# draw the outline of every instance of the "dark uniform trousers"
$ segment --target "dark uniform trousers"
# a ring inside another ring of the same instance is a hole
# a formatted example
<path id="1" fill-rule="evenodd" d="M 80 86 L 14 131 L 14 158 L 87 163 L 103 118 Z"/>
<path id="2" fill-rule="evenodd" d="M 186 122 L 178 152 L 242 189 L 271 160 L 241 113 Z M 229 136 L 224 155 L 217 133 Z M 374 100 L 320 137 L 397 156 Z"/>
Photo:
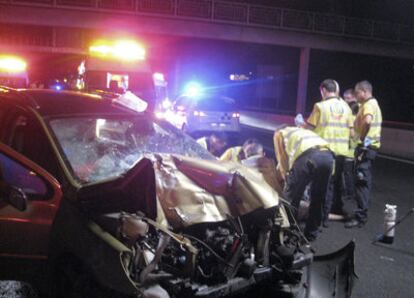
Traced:
<path id="1" fill-rule="evenodd" d="M 286 198 L 290 201 L 295 210 L 296 216 L 299 207 L 300 201 L 307 185 L 310 183 L 312 184 L 311 188 L 309 214 L 306 223 L 305 230 L 305 234 L 315 236 L 318 234 L 318 230 L 322 220 L 323 208 L 329 180 L 332 172 L 333 162 L 333 154 L 328 150 L 322 150 L 315 148 L 311 148 L 303 153 L 296 159 L 288 176 L 285 194 Z"/>
<path id="2" fill-rule="evenodd" d="M 335 214 L 340 208 L 342 214 L 342 207 L 343 203 L 342 201 L 343 181 L 342 177 L 343 177 L 344 164 L 345 160 L 345 156 L 337 155 L 335 157 L 335 166 L 334 175 L 331 177 L 326 195 L 324 207 L 323 220 L 324 222 L 328 220 L 328 216 L 332 209 L 334 204 Z"/>
<path id="3" fill-rule="evenodd" d="M 342 211 L 344 216 L 348 218 L 352 216 L 356 208 L 355 189 L 355 174 L 354 159 L 346 157 L 344 162 L 343 171 L 343 185 L 344 187 L 342 195 Z M 334 211 L 336 207 L 334 204 L 333 209 Z"/>
<path id="4" fill-rule="evenodd" d="M 325 222 L 327 221 L 330 212 L 343 215 L 347 218 L 351 217 L 357 207 L 355 196 L 355 183 L 354 160 L 343 156 L 335 156 L 335 171 L 333 177 L 332 176 L 328 187 L 324 209 L 323 220 Z"/>
<path id="5" fill-rule="evenodd" d="M 372 184 L 372 166 L 378 152 L 375 149 L 358 146 L 355 152 L 355 161 L 356 197 L 357 207 L 355 211 L 355 218 L 359 221 L 363 223 L 367 222 L 368 213 L 368 209 L 370 200 L 370 196 Z"/>

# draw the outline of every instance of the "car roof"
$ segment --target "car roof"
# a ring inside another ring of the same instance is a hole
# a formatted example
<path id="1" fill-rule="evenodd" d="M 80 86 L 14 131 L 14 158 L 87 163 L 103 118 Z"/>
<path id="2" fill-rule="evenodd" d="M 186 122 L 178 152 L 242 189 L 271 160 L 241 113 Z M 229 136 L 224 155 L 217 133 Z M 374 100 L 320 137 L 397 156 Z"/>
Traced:
<path id="1" fill-rule="evenodd" d="M 105 96 L 74 91 L 58 91 L 47 89 L 19 89 L 19 90 L 7 88 L 2 90 L 8 90 L 6 97 L 11 97 L 22 106 L 32 107 L 44 117 L 64 115 L 110 114 L 122 114 L 139 115 L 140 113 L 135 112 L 119 105 L 113 104 L 111 99 L 117 96 L 114 94 L 108 94 Z"/>

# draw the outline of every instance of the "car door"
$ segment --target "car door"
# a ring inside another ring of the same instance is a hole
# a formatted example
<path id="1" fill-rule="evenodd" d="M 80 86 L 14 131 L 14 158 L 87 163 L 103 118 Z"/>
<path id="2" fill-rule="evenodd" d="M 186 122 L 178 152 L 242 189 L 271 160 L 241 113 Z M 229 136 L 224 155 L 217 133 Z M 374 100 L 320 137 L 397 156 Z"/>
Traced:
<path id="1" fill-rule="evenodd" d="M 61 189 L 57 180 L 36 164 L 4 144 L 0 142 L 0 257 L 8 257 L 38 259 L 46 258 L 48 253 L 49 235 L 56 212 L 59 206 L 62 195 Z"/>

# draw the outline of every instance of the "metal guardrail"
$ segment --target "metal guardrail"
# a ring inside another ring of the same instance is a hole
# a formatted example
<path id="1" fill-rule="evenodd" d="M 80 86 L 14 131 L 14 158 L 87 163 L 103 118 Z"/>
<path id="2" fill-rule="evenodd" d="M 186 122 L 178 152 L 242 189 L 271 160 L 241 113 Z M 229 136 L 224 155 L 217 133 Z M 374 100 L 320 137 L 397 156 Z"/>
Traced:
<path id="1" fill-rule="evenodd" d="M 414 27 L 405 25 L 377 21 L 330 14 L 288 9 L 243 3 L 238 3 L 215 0 L 0 0 L 1 3 L 47 7 L 63 8 L 98 11 L 107 10 L 116 11 L 120 13 L 154 15 L 185 19 L 195 19 L 208 21 L 274 29 L 278 29 L 326 35 L 357 38 L 395 43 L 414 43 Z"/>

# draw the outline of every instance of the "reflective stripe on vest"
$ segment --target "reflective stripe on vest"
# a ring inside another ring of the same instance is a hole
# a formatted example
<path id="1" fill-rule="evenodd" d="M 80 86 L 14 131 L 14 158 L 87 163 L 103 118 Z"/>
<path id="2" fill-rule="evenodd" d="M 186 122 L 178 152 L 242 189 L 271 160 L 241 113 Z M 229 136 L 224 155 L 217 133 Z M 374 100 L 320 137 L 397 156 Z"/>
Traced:
<path id="1" fill-rule="evenodd" d="M 371 123 L 371 125 L 369 126 L 374 127 L 381 127 L 382 125 L 382 123 L 378 122 L 376 123 Z"/>
<path id="2" fill-rule="evenodd" d="M 321 123 L 320 126 L 325 127 L 336 127 L 345 128 L 349 128 L 349 127 L 348 123 L 341 123 L 330 122 L 326 123 Z"/>
<path id="3" fill-rule="evenodd" d="M 335 154 L 345 156 L 349 155 L 350 145 L 350 131 L 349 124 L 351 115 L 351 111 L 347 104 L 343 100 L 336 98 L 330 98 L 317 104 L 320 110 L 321 117 L 319 123 L 315 129 L 315 132 L 321 137 L 329 143 L 329 147 Z"/>
<path id="4" fill-rule="evenodd" d="M 334 139 L 326 138 L 323 140 L 325 140 L 329 143 L 339 143 L 343 144 L 344 143 L 349 144 L 349 139 Z"/>
<path id="5" fill-rule="evenodd" d="M 320 147 L 324 147 L 328 148 L 328 143 L 313 132 L 309 130 L 305 129 L 290 127 L 288 127 L 281 130 L 280 133 L 282 134 L 287 155 L 289 159 L 289 170 L 292 168 L 293 164 L 299 156 L 307 150 L 311 148 Z"/>

